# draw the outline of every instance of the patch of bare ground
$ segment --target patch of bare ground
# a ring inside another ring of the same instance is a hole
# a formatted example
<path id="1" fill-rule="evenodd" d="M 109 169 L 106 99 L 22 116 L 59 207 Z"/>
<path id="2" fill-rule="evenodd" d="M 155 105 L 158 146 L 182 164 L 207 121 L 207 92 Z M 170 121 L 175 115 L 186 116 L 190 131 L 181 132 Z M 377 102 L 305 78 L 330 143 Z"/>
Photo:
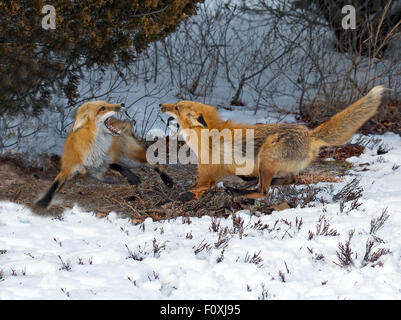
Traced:
<path id="1" fill-rule="evenodd" d="M 56 195 L 50 207 L 46 209 L 41 209 L 34 206 L 35 201 L 44 193 L 51 184 L 58 171 L 59 157 L 43 157 L 36 162 L 40 165 L 35 165 L 24 159 L 24 154 L 0 155 L 0 200 L 6 200 L 25 205 L 33 210 L 36 214 L 55 216 L 59 215 L 66 209 L 71 208 L 76 204 L 85 210 L 92 211 L 100 218 L 106 216 L 113 211 L 132 219 L 132 223 L 139 223 L 149 217 L 155 220 L 170 219 L 182 215 L 184 224 L 186 217 L 199 217 L 205 215 L 225 217 L 230 215 L 237 210 L 248 209 L 252 212 L 258 211 L 262 214 L 269 214 L 276 209 L 296 206 L 305 202 L 314 200 L 313 184 L 320 182 L 338 182 L 349 167 L 344 165 L 345 161 L 316 161 L 308 168 L 297 176 L 297 184 L 306 184 L 308 190 L 303 190 L 299 195 L 293 186 L 275 186 L 270 190 L 274 197 L 270 196 L 263 200 L 257 201 L 241 199 L 229 192 L 224 188 L 213 187 L 198 200 L 193 200 L 183 203 L 178 200 L 179 196 L 190 189 L 196 183 L 197 171 L 195 165 L 167 165 L 166 170 L 175 183 L 172 188 L 168 188 L 151 168 L 143 166 L 131 170 L 140 177 L 142 182 L 138 185 L 130 185 L 125 178 L 110 170 L 109 175 L 116 175 L 118 183 L 113 185 L 100 182 L 87 175 L 78 175 L 68 181 L 61 191 Z M 248 184 L 237 177 L 226 179 L 223 185 L 241 189 Z M 281 199 L 289 204 L 284 206 L 277 206 Z M 303 198 L 301 202 L 294 200 L 298 198 Z"/>

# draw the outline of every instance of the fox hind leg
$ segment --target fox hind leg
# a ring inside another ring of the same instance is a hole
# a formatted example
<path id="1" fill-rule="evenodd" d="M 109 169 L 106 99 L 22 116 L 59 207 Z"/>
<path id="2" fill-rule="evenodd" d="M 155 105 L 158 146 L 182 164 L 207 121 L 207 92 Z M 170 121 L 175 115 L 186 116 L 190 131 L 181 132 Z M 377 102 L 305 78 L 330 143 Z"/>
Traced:
<path id="1" fill-rule="evenodd" d="M 243 198 L 254 199 L 256 199 L 265 198 L 268 192 L 274 176 L 276 175 L 276 172 L 270 167 L 269 169 L 268 165 L 263 165 L 261 164 L 259 168 L 259 175 L 258 192 L 255 192 L 249 193 L 243 196 Z"/>
<path id="2" fill-rule="evenodd" d="M 68 178 L 68 174 L 64 173 L 65 172 L 60 172 L 48 190 L 44 196 L 35 203 L 35 205 L 42 208 L 46 208 L 50 203 L 56 192 L 58 192 L 62 187 Z"/>
<path id="3" fill-rule="evenodd" d="M 276 177 L 272 179 L 271 185 L 285 185 L 294 184 L 297 182 L 295 174 L 291 172 L 282 177 Z"/>

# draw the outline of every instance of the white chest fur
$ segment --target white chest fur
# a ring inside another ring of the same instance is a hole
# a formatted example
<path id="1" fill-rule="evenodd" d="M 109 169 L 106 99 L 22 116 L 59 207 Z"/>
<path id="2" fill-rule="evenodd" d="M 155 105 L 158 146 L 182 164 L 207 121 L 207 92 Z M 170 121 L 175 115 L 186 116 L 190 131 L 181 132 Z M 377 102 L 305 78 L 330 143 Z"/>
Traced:
<path id="1" fill-rule="evenodd" d="M 112 143 L 112 136 L 103 132 L 99 132 L 96 136 L 91 148 L 88 153 L 84 161 L 84 167 L 89 168 L 98 168 L 103 166 L 110 161 L 108 152 L 110 147 Z"/>

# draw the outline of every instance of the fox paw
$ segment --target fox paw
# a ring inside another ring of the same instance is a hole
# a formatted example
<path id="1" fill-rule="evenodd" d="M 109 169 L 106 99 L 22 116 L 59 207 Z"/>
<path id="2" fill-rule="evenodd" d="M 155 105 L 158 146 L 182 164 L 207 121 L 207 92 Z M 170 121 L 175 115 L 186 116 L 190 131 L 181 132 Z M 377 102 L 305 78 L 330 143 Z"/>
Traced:
<path id="1" fill-rule="evenodd" d="M 141 179 L 137 176 L 134 174 L 130 175 L 128 175 L 126 176 L 129 183 L 129 184 L 133 185 L 137 185 L 141 183 Z"/>
<path id="2" fill-rule="evenodd" d="M 184 193 L 179 196 L 178 200 L 182 202 L 186 202 L 192 200 L 196 198 L 195 194 L 189 191 Z"/>
<path id="3" fill-rule="evenodd" d="M 45 199 L 41 199 L 36 202 L 35 203 L 36 206 L 42 208 L 47 208 L 50 202 L 51 201 L 49 201 Z"/>
<path id="4" fill-rule="evenodd" d="M 174 182 L 171 177 L 166 174 L 167 173 L 161 172 L 160 177 L 164 184 L 168 186 L 170 188 L 172 188 L 174 186 Z"/>

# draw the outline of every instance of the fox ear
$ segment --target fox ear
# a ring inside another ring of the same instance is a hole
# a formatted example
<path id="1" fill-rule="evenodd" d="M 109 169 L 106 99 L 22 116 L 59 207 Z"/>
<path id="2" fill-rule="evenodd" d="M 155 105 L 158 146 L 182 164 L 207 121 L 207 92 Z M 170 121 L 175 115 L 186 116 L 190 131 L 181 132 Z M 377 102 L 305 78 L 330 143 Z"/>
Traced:
<path id="1" fill-rule="evenodd" d="M 197 121 L 201 124 L 206 128 L 207 128 L 207 124 L 203 117 L 202 113 L 197 119 Z"/>
<path id="2" fill-rule="evenodd" d="M 88 115 L 84 114 L 86 115 L 84 115 L 78 119 L 76 119 L 73 126 L 72 131 L 75 132 L 79 129 L 86 123 L 88 119 Z"/>
<path id="3" fill-rule="evenodd" d="M 193 127 L 196 127 L 207 128 L 207 125 L 203 117 L 203 115 L 201 115 L 197 118 L 191 115 L 188 115 L 188 119 L 190 123 Z"/>

